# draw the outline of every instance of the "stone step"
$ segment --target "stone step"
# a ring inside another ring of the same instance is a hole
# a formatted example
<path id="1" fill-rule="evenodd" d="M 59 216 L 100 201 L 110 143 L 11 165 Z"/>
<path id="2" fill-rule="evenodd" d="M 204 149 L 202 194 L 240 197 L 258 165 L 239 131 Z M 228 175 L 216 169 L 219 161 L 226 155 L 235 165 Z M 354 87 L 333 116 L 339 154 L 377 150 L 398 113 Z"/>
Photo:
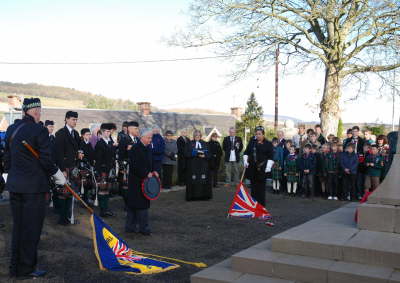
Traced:
<path id="1" fill-rule="evenodd" d="M 288 230 L 271 238 L 272 245 L 271 249 L 273 252 L 286 253 L 305 256 L 349 262 L 373 265 L 394 268 L 400 268 L 400 234 L 362 230 L 358 229 L 354 221 L 354 217 L 356 206 L 357 205 L 353 203 L 326 214 L 301 225 Z"/>
<path id="2" fill-rule="evenodd" d="M 232 256 L 232 268 L 235 272 L 269 277 L 307 283 L 339 283 L 343 282 L 362 283 L 389 283 L 399 282 L 399 275 L 395 269 L 391 268 L 339 261 L 335 260 L 304 256 L 281 253 L 271 251 L 271 241 L 266 241 L 255 246 L 240 252 Z"/>
<path id="3" fill-rule="evenodd" d="M 295 283 L 295 281 L 286 280 L 282 279 L 276 279 L 274 278 L 238 272 L 231 269 L 231 261 L 232 260 L 228 259 L 224 261 L 201 271 L 191 276 L 191 283 Z"/>

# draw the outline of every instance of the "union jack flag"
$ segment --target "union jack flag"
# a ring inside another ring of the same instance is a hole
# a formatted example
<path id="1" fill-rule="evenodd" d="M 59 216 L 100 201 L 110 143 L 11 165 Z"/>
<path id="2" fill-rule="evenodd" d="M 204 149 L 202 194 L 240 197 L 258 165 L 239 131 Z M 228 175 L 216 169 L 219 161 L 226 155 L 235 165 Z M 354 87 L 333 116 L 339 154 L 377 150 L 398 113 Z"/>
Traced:
<path id="1" fill-rule="evenodd" d="M 228 213 L 228 216 L 244 218 L 257 218 L 263 220 L 271 220 L 272 218 L 271 214 L 267 211 L 265 207 L 264 207 L 255 200 L 252 197 L 243 183 L 240 183 L 237 188 L 234 198 Z M 272 222 L 268 222 L 267 225 L 272 226 L 273 224 Z"/>
<path id="2" fill-rule="evenodd" d="M 143 257 L 135 255 L 133 255 L 133 253 L 131 249 L 125 244 L 121 241 L 120 242 L 118 239 L 113 248 L 113 251 L 117 259 L 122 260 L 133 262 L 135 262 L 139 261 L 143 259 Z"/>

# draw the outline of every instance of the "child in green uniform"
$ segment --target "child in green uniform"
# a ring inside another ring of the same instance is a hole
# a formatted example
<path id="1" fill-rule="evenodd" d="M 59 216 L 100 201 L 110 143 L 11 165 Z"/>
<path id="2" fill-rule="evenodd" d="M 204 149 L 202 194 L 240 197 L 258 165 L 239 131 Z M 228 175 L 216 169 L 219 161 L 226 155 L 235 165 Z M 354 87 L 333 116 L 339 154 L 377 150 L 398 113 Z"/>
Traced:
<path id="1" fill-rule="evenodd" d="M 365 191 L 369 191 L 371 192 L 375 190 L 379 185 L 380 181 L 380 179 L 384 165 L 383 159 L 381 155 L 379 154 L 379 150 L 377 145 L 372 145 L 371 148 L 371 154 L 368 155 L 365 162 L 366 168 L 367 168 L 365 184 Z"/>
<path id="2" fill-rule="evenodd" d="M 297 189 L 297 185 L 299 176 L 299 172 L 298 168 L 296 151 L 295 146 L 292 145 L 289 150 L 289 154 L 286 158 L 284 166 L 284 174 L 287 178 L 287 188 L 288 194 L 294 196 L 296 193 Z"/>

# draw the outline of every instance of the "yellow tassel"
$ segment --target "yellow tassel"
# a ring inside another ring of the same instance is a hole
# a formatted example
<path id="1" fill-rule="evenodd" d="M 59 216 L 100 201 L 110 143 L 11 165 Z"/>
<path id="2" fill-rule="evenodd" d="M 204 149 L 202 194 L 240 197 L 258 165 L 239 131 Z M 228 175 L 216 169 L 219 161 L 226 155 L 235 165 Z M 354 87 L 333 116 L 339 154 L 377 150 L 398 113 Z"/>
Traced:
<path id="1" fill-rule="evenodd" d="M 133 251 L 133 253 L 139 255 L 149 257 L 154 257 L 162 259 L 164 259 L 176 262 L 183 263 L 185 264 L 192 265 L 199 268 L 205 268 L 208 266 L 204 263 L 200 262 L 191 262 L 178 259 L 161 256 L 152 254 L 139 252 L 137 251 Z"/>

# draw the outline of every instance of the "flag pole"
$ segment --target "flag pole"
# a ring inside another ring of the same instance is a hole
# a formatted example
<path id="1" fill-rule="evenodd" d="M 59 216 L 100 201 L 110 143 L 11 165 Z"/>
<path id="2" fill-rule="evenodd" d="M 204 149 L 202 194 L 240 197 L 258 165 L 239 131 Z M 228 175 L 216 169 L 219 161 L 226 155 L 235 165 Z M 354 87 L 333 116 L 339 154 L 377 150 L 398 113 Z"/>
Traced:
<path id="1" fill-rule="evenodd" d="M 94 212 L 92 208 L 86 204 L 86 202 L 82 200 L 78 194 L 67 184 L 64 185 L 64 186 L 73 196 L 83 204 L 90 214 L 94 214 Z M 37 159 L 39 159 L 39 155 L 37 151 L 35 149 L 34 150 L 30 144 L 28 144 L 25 140 L 21 142 L 32 154 Z"/>

